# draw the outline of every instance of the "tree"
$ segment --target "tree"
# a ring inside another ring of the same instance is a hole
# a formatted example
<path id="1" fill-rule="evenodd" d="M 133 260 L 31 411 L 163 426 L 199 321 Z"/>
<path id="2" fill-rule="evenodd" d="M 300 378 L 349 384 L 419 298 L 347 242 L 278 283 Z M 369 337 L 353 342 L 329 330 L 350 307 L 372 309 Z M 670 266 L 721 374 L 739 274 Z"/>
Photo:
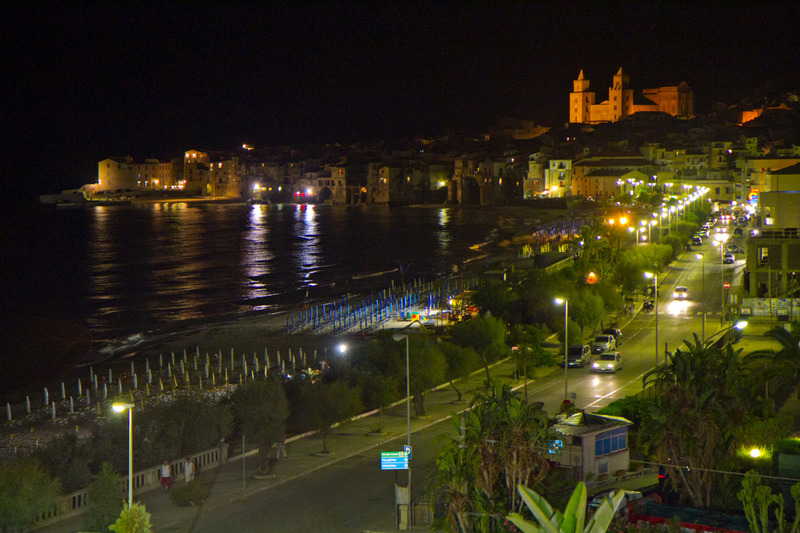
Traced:
<path id="1" fill-rule="evenodd" d="M 608 498 L 604 499 L 589 521 L 585 524 L 585 517 L 587 494 L 586 486 L 583 482 L 579 482 L 571 496 L 564 513 L 554 510 L 544 498 L 534 491 L 523 485 L 519 485 L 519 492 L 527 507 L 538 523 L 529 522 L 520 513 L 510 513 L 507 518 L 524 533 L 602 533 L 608 528 L 618 508 L 625 498 L 626 491 L 622 490 L 610 494 Z"/>
<path id="2" fill-rule="evenodd" d="M 377 408 L 379 413 L 379 423 L 377 431 L 382 432 L 383 408 L 391 403 L 398 395 L 398 388 L 396 380 L 390 377 L 376 373 L 363 373 L 360 378 L 360 383 L 363 403 L 369 409 Z"/>
<path id="3" fill-rule="evenodd" d="M 87 492 L 87 502 L 88 506 L 86 518 L 86 528 L 91 531 L 106 531 L 120 514 L 124 505 L 124 499 L 121 489 L 122 485 L 121 478 L 109 463 L 103 463 L 100 471 L 95 477 Z"/>
<path id="4" fill-rule="evenodd" d="M 717 478 L 716 470 L 720 463 L 728 459 L 732 453 L 734 429 L 741 424 L 746 412 L 745 400 L 748 394 L 740 391 L 740 369 L 738 354 L 729 345 L 719 348 L 702 344 L 695 334 L 694 344 L 685 342 L 687 348 L 668 355 L 665 363 L 645 374 L 643 384 L 653 383 L 661 393 L 656 398 L 637 435 L 640 445 L 660 462 L 688 468 L 673 468 L 670 480 L 679 493 L 683 495 L 696 507 L 708 508 L 711 504 L 711 493 Z"/>
<path id="5" fill-rule="evenodd" d="M 297 411 L 298 416 L 307 428 L 317 430 L 323 438 L 323 453 L 329 453 L 327 438 L 334 430 L 335 425 L 353 416 L 362 410 L 362 405 L 360 399 L 360 391 L 356 388 L 349 387 L 347 383 L 341 380 L 331 383 L 316 383 L 306 384 L 301 391 L 301 405 Z"/>
<path id="6" fill-rule="evenodd" d="M 92 459 L 90 443 L 80 440 L 74 432 L 69 432 L 64 435 L 56 438 L 43 448 L 39 448 L 35 454 L 36 459 L 49 471 L 51 477 L 59 479 L 64 491 L 71 492 L 87 486 L 92 476 L 89 465 Z"/>
<path id="7" fill-rule="evenodd" d="M 547 451 L 549 439 L 549 419 L 539 403 L 529 405 L 507 386 L 503 386 L 499 392 L 493 386 L 489 393 L 477 396 L 470 409 L 461 416 L 454 416 L 451 420 L 457 435 L 463 430 L 463 435 L 456 437 L 448 435 L 446 442 L 437 458 L 437 471 L 432 482 L 433 498 L 444 498 L 448 511 L 447 520 L 462 531 L 470 531 L 499 515 L 504 515 L 516 508 L 516 488 L 519 483 L 538 484 L 548 472 Z"/>
<path id="8" fill-rule="evenodd" d="M 462 393 L 455 385 L 454 380 L 465 376 L 480 367 L 480 358 L 473 348 L 469 347 L 461 347 L 449 342 L 442 342 L 439 347 L 447 362 L 446 377 L 451 386 L 458 396 L 458 401 L 462 401 Z"/>
<path id="9" fill-rule="evenodd" d="M 263 472 L 269 469 L 269 454 L 271 445 L 279 440 L 284 429 L 289 412 L 288 403 L 281 383 L 273 378 L 263 381 L 251 381 L 238 388 L 232 397 L 233 411 L 244 435 L 254 440 L 259 447 L 259 467 Z"/>
<path id="10" fill-rule="evenodd" d="M 152 533 L 152 527 L 150 521 L 150 516 L 147 512 L 143 504 L 135 503 L 130 507 L 126 504 L 117 520 L 113 525 L 108 528 L 115 533 Z"/>
<path id="11" fill-rule="evenodd" d="M 582 334 L 585 328 L 590 327 L 594 328 L 597 325 L 604 314 L 604 307 L 602 299 L 599 296 L 588 290 L 579 290 L 570 299 L 570 316 L 578 325 Z"/>
<path id="12" fill-rule="evenodd" d="M 490 317 L 470 320 L 456 324 L 451 330 L 452 342 L 460 346 L 470 346 L 482 357 L 487 375 L 487 381 L 491 379 L 488 368 L 488 364 L 507 354 L 508 349 L 505 343 L 506 327 L 504 322 L 497 318 Z"/>
<path id="13" fill-rule="evenodd" d="M 413 396 L 413 402 L 416 415 L 421 416 L 425 415 L 424 397 L 428 390 L 442 383 L 446 378 L 447 362 L 442 352 L 436 344 L 432 342 L 430 338 L 422 335 L 411 335 L 409 339 L 409 362 L 410 392 Z"/>
<path id="14" fill-rule="evenodd" d="M 773 394 L 782 389 L 786 389 L 788 393 L 797 392 L 800 398 L 800 390 L 798 386 L 800 378 L 800 335 L 787 331 L 783 328 L 778 327 L 769 331 L 764 335 L 777 341 L 781 347 L 777 349 L 769 349 L 757 350 L 751 353 L 745 358 L 746 362 L 759 367 L 759 362 L 767 363 L 764 377 L 769 380 Z M 781 405 L 776 405 L 777 410 Z"/>
<path id="15" fill-rule="evenodd" d="M 0 467 L 0 531 L 7 533 L 26 530 L 35 520 L 37 516 L 55 507 L 60 489 L 58 480 L 52 480 L 36 460 L 25 459 Z"/>
<path id="16" fill-rule="evenodd" d="M 509 311 L 508 306 L 519 297 L 513 293 L 508 283 L 499 280 L 491 279 L 487 279 L 482 285 L 477 292 L 473 295 L 472 300 L 479 309 L 482 315 L 488 311 L 492 316 L 508 318 Z"/>

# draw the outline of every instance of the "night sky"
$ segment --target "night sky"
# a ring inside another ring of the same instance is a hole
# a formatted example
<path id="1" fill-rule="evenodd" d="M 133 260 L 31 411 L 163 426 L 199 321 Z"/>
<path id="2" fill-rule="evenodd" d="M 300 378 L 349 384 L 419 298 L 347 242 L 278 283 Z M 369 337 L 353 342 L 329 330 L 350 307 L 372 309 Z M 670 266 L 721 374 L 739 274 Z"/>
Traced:
<path id="1" fill-rule="evenodd" d="M 499 116 L 512 115 L 556 128 L 566 122 L 568 93 L 581 67 L 602 100 L 613 75 L 621 65 L 629 74 L 634 90 L 686 82 L 695 90 L 696 112 L 706 113 L 714 102 L 734 103 L 770 79 L 788 80 L 799 91 L 800 11 L 797 3 L 721 2 L 303 2 L 4 2 L 0 9 L 4 140 L 0 177 L 5 189 L 24 198 L 96 181 L 97 161 L 111 155 L 166 158 L 191 150 L 233 149 L 245 142 L 257 145 L 339 142 L 437 134 L 456 129 L 483 131 Z"/>

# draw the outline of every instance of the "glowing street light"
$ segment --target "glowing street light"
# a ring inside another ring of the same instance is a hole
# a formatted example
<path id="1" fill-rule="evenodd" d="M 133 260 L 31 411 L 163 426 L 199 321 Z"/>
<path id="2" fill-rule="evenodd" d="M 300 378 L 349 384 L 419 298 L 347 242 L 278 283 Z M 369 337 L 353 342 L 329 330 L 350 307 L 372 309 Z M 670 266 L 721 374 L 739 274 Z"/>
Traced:
<path id="1" fill-rule="evenodd" d="M 407 396 L 406 400 L 407 412 L 407 445 L 410 450 L 411 445 L 410 416 L 410 387 L 409 354 L 409 336 L 406 334 L 396 334 L 392 336 L 393 340 L 398 341 L 405 339 L 406 355 L 406 388 Z M 411 466 L 409 460 L 408 475 L 408 482 L 407 486 L 409 503 L 411 500 Z M 410 528 L 411 508 L 409 504 L 408 509 L 408 519 L 407 523 Z"/>
<path id="2" fill-rule="evenodd" d="M 116 402 L 112 404 L 112 409 L 116 412 L 120 413 L 126 410 L 128 411 L 129 424 L 128 433 L 129 440 L 128 461 L 129 472 L 128 473 L 128 507 L 132 508 L 133 480 L 133 465 L 132 442 L 132 413 L 134 405 L 132 403 L 120 402 Z"/>
<path id="3" fill-rule="evenodd" d="M 656 367 L 658 364 L 658 298 L 658 292 L 657 273 L 645 272 L 644 275 L 647 279 L 653 278 L 654 282 L 654 298 L 655 320 L 655 361 Z"/>
<path id="4" fill-rule="evenodd" d="M 563 303 L 565 311 L 564 348 L 564 358 L 563 362 L 564 368 L 564 383 L 565 381 L 564 400 L 568 401 L 568 374 L 567 376 L 568 363 L 568 298 L 556 298 L 555 303 L 559 305 Z"/>
<path id="5" fill-rule="evenodd" d="M 702 317 L 702 340 L 705 344 L 705 327 L 706 323 L 705 300 L 705 293 L 704 284 L 705 280 L 704 269 L 704 254 L 700 253 L 696 253 L 696 258 L 702 261 L 701 273 L 702 285 L 701 292 L 702 290 L 701 302 L 703 306 Z"/>

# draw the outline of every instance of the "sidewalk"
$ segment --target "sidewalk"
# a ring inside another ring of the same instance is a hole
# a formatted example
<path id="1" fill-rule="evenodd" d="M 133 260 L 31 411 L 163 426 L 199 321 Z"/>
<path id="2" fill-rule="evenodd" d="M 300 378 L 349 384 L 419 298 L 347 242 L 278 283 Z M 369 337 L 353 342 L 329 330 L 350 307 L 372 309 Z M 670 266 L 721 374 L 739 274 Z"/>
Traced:
<path id="1" fill-rule="evenodd" d="M 379 462 L 379 451 L 390 451 L 383 444 L 406 435 L 406 405 L 403 401 L 384 411 L 382 434 L 373 433 L 378 425 L 378 414 L 373 413 L 348 423 L 327 438 L 330 454 L 322 456 L 322 439 L 315 435 L 299 438 L 288 438 L 286 444 L 288 459 L 281 459 L 275 467 L 276 477 L 264 479 L 254 479 L 257 459 L 251 454 L 245 459 L 243 484 L 243 467 L 241 458 L 231 459 L 219 468 L 200 473 L 210 489 L 208 500 L 201 507 L 179 507 L 172 504 L 168 495 L 159 488 L 136 496 L 135 501 L 143 503 L 150 514 L 154 532 L 165 531 L 180 533 L 190 531 L 192 525 L 201 515 L 246 497 L 275 488 L 295 479 L 375 448 L 376 466 Z M 475 392 L 482 387 L 486 378 L 484 368 L 456 383 L 463 394 L 464 400 L 458 403 L 455 391 L 447 384 L 425 395 L 426 417 L 415 417 L 412 411 L 411 427 L 413 433 L 447 419 L 455 412 L 459 412 L 467 408 Z M 516 388 L 523 386 L 523 382 L 512 379 L 514 362 L 508 359 L 494 365 L 490 369 L 493 378 L 504 384 L 509 384 Z M 84 515 L 36 530 L 48 533 L 71 533 L 83 531 Z M 394 520 L 389 520 L 379 531 L 396 531 Z M 422 485 L 414 488 L 414 498 L 421 497 Z M 546 406 L 550 413 L 557 406 Z M 184 479 L 178 478 L 177 485 L 184 483 Z"/>

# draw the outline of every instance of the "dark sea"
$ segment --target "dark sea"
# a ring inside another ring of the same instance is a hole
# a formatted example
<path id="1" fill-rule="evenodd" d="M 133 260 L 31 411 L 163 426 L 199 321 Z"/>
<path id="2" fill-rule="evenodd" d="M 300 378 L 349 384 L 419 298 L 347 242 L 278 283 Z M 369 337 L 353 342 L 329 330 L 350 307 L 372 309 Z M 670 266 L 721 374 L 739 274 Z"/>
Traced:
<path id="1" fill-rule="evenodd" d="M 480 246 L 537 226 L 535 211 L 457 207 L 418 207 L 219 204 L 209 203 L 156 203 L 71 209 L 35 209 L 3 222 L 3 291 L 4 336 L 12 338 L 20 324 L 44 328 L 51 336 L 62 330 L 69 339 L 77 329 L 95 345 L 134 343 L 184 329 L 259 313 L 277 313 L 309 301 L 331 301 L 345 293 L 362 294 L 400 284 L 402 270 L 406 280 L 435 278 L 454 273 L 454 265 L 483 260 Z M 3 367 L 13 362 L 14 354 L 2 353 Z"/>

